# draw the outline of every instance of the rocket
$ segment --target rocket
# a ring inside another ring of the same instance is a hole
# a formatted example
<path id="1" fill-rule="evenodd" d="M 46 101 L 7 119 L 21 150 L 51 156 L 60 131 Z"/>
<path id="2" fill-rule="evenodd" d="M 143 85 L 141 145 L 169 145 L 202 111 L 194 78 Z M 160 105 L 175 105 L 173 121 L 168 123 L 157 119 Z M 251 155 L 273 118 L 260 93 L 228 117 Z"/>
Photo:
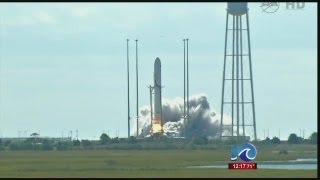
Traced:
<path id="1" fill-rule="evenodd" d="M 152 122 L 152 132 L 153 134 L 157 133 L 161 133 L 163 132 L 162 125 L 162 104 L 161 85 L 161 62 L 159 58 L 157 57 L 154 64 L 154 105 L 154 118 Z"/>

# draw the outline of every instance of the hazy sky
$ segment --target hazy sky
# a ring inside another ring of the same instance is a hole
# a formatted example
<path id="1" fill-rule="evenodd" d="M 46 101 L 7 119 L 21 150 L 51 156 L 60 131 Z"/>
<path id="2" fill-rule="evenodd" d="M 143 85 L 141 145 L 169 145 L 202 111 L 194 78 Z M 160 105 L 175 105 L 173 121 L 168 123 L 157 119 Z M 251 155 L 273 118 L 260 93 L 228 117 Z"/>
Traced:
<path id="1" fill-rule="evenodd" d="M 79 138 L 98 138 L 103 131 L 109 132 L 113 137 L 118 129 L 120 136 L 127 136 L 126 38 L 130 38 L 131 117 L 135 117 L 135 68 L 134 39 L 139 38 L 139 90 L 141 106 L 149 104 L 149 91 L 147 87 L 153 82 L 153 64 L 156 57 L 160 57 L 162 65 L 163 98 L 170 99 L 183 95 L 183 38 L 189 37 L 190 83 L 190 94 L 206 93 L 212 108 L 220 113 L 226 10 L 227 3 L 21 3 L 0 3 L 0 131 L 4 137 L 11 136 L 18 136 L 18 131 L 39 132 L 43 136 L 66 136 L 68 131 L 79 129 Z M 299 129 L 304 129 L 306 137 L 317 130 L 317 3 L 306 3 L 304 10 L 286 10 L 286 3 L 281 3 L 278 11 L 274 13 L 262 13 L 261 3 L 249 3 L 249 11 L 257 126 L 258 138 L 263 138 L 265 130 L 269 129 L 270 137 L 277 136 L 281 130 L 281 139 L 286 139 L 291 132 L 299 134 Z"/>

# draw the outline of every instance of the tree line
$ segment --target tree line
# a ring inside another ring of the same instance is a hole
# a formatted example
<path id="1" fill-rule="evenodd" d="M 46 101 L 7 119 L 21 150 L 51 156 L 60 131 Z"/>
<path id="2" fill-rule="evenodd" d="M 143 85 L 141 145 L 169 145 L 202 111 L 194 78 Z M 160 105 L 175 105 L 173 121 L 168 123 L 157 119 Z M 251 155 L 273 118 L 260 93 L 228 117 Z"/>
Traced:
<path id="1" fill-rule="evenodd" d="M 231 145 L 237 142 L 234 140 L 221 141 L 219 140 L 209 140 L 207 136 L 203 135 L 194 135 L 191 139 L 177 138 L 169 138 L 165 136 L 154 136 L 141 139 L 138 139 L 133 136 L 129 138 L 110 138 L 107 134 L 102 133 L 99 140 L 91 140 L 85 139 L 81 140 L 59 141 L 48 138 L 41 138 L 34 135 L 22 141 L 18 141 L 4 140 L 0 139 L 0 150 L 63 150 L 86 149 L 155 149 L 190 149 L 201 148 L 214 149 L 221 146 L 226 146 Z M 317 144 L 317 132 L 313 132 L 310 137 L 306 139 L 299 137 L 295 133 L 290 134 L 286 141 L 281 141 L 278 137 L 274 137 L 271 139 L 268 137 L 263 140 L 254 142 L 254 143 L 261 144 Z"/>

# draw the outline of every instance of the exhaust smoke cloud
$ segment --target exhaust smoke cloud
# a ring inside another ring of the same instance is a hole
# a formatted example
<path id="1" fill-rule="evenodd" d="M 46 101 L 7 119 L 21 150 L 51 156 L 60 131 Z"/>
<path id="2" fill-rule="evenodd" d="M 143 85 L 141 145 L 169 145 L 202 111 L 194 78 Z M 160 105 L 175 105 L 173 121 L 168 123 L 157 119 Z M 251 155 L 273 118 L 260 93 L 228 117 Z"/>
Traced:
<path id="1" fill-rule="evenodd" d="M 181 137 L 185 135 L 185 129 L 187 132 L 188 136 L 192 136 L 194 134 L 202 135 L 206 135 L 210 137 L 219 137 L 220 120 L 220 115 L 211 109 L 206 94 L 198 94 L 190 97 L 189 100 L 189 115 L 190 115 L 188 123 L 186 130 L 184 126 L 183 109 L 184 104 L 182 99 L 184 98 L 178 97 L 172 100 L 164 99 L 162 105 L 163 125 L 164 135 L 168 136 Z M 151 124 L 150 105 L 141 106 L 140 111 L 139 128 L 141 130 L 138 135 L 149 136 L 150 134 Z M 133 134 L 137 134 L 134 131 Z"/>

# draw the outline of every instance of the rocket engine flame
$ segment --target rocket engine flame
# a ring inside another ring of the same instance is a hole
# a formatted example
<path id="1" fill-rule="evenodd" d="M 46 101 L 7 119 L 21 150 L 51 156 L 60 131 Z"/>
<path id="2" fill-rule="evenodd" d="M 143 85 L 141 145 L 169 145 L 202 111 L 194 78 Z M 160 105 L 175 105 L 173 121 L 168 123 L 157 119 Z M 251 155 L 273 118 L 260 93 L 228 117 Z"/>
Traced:
<path id="1" fill-rule="evenodd" d="M 161 120 L 153 120 L 152 127 L 152 132 L 150 133 L 154 134 L 158 133 L 162 133 L 163 129 L 161 124 Z"/>

